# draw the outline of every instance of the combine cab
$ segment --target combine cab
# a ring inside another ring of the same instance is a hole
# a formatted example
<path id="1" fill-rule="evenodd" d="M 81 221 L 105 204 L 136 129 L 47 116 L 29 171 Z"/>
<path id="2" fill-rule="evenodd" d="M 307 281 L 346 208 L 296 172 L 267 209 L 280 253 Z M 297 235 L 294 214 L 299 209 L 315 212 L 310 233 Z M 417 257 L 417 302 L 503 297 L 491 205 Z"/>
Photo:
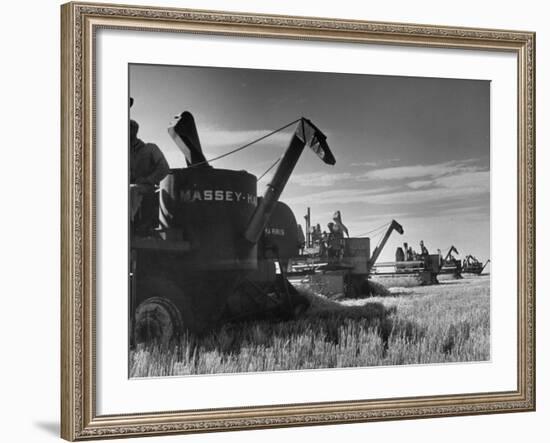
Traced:
<path id="1" fill-rule="evenodd" d="M 299 296 L 284 275 L 289 258 L 296 255 L 300 246 L 296 220 L 289 208 L 278 200 L 304 148 L 308 145 L 326 164 L 334 164 L 335 160 L 321 131 L 305 118 L 300 119 L 290 143 L 262 197 L 257 196 L 257 178 L 249 172 L 212 168 L 204 157 L 191 113 L 184 112 L 168 131 L 185 156 L 189 167 L 171 170 L 160 186 L 160 234 L 152 238 L 132 237 L 131 242 L 130 278 L 131 290 L 130 304 L 131 336 L 133 344 L 154 339 L 166 343 L 183 331 L 201 334 L 230 319 L 266 315 L 294 316 L 307 308 L 307 300 Z"/>

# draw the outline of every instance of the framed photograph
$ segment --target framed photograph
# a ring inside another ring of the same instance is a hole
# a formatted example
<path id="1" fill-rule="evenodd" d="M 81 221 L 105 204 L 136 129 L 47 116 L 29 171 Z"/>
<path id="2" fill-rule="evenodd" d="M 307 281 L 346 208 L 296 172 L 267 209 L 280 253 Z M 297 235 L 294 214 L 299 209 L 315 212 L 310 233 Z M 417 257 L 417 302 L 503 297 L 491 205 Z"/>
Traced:
<path id="1" fill-rule="evenodd" d="M 535 37 L 531 32 L 112 5 L 75 2 L 62 5 L 62 393 L 62 438 L 76 440 L 528 411 L 535 410 Z"/>

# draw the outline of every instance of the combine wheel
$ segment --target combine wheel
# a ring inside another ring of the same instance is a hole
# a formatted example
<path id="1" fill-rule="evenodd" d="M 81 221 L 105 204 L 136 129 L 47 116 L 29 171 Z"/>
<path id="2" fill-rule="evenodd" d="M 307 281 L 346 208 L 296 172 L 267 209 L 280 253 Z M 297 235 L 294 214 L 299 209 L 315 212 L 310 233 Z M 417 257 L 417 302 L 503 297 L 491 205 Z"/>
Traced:
<path id="1" fill-rule="evenodd" d="M 183 323 L 180 311 L 170 300 L 164 297 L 152 297 L 143 301 L 137 308 L 135 314 L 134 336 L 137 344 L 147 342 L 157 342 L 158 344 L 165 345 L 180 335 L 183 329 Z"/>

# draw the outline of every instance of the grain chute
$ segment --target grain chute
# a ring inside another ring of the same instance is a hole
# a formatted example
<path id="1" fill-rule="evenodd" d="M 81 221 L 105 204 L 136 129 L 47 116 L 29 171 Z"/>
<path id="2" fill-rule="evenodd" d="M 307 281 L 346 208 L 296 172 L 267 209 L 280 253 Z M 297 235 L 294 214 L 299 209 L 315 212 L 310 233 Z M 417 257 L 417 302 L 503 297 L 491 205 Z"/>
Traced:
<path id="1" fill-rule="evenodd" d="M 458 251 L 453 244 L 449 249 L 445 256 L 440 255 L 440 270 L 438 276 L 438 280 L 453 279 L 462 279 L 462 265 L 460 259 L 457 258 L 452 254 L 459 255 Z"/>

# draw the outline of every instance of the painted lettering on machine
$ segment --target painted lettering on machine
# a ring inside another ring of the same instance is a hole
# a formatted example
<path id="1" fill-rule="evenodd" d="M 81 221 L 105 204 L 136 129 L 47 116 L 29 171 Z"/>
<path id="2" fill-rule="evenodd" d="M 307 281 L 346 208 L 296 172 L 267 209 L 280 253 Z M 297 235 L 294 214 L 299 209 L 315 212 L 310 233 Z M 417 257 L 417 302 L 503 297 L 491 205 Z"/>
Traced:
<path id="1" fill-rule="evenodd" d="M 233 191 L 232 190 L 214 189 L 207 189 L 203 190 L 193 189 L 182 189 L 179 194 L 180 202 L 185 203 L 201 202 L 205 201 L 224 202 L 247 203 L 256 206 L 257 204 L 257 196 L 249 193 Z"/>
<path id="2" fill-rule="evenodd" d="M 285 229 L 283 228 L 270 227 L 266 227 L 264 230 L 265 234 L 270 235 L 281 236 L 285 236 Z"/>

